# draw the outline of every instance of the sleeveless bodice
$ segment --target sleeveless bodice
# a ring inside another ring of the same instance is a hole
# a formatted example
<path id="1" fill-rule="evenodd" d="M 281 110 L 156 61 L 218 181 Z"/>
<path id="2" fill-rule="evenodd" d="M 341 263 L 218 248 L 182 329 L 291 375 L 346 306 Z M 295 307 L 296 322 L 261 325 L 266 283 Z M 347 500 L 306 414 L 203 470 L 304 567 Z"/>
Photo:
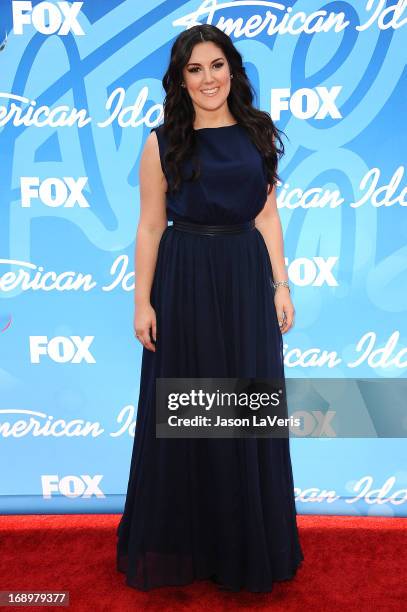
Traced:
<path id="1" fill-rule="evenodd" d="M 227 126 L 195 130 L 201 166 L 201 176 L 194 181 L 183 181 L 180 190 L 175 194 L 167 194 L 166 198 L 167 220 L 183 220 L 213 225 L 243 223 L 255 218 L 264 207 L 267 197 L 267 177 L 263 157 L 255 145 L 251 141 L 245 128 L 238 123 Z M 159 146 L 162 169 L 167 178 L 164 160 L 166 141 L 162 125 L 151 129 L 156 131 Z M 183 177 L 190 176 L 193 166 L 192 159 L 187 159 L 183 166 Z"/>

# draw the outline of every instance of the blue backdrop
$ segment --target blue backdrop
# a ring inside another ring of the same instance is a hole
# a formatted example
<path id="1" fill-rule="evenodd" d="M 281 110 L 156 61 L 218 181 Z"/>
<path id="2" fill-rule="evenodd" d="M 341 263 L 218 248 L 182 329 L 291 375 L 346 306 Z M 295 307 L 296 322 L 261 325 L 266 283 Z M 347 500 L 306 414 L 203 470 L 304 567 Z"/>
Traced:
<path id="1" fill-rule="evenodd" d="M 279 168 L 278 200 L 296 317 L 295 326 L 284 336 L 287 378 L 400 378 L 406 375 L 407 244 L 405 159 L 406 43 L 407 1 L 318 2 L 311 0 L 274 4 L 270 2 L 131 1 L 31 2 L 1 0 L 0 9 L 0 105 L 0 504 L 2 513 L 119 512 L 123 509 L 138 401 L 141 347 L 133 336 L 134 241 L 139 215 L 138 162 L 149 128 L 161 122 L 163 92 L 161 82 L 173 40 L 183 29 L 198 22 L 215 24 L 230 35 L 240 52 L 257 93 L 256 106 L 267 111 L 287 135 L 286 152 Z M 297 512 L 366 515 L 407 515 L 406 418 L 398 439 L 291 439 Z"/>

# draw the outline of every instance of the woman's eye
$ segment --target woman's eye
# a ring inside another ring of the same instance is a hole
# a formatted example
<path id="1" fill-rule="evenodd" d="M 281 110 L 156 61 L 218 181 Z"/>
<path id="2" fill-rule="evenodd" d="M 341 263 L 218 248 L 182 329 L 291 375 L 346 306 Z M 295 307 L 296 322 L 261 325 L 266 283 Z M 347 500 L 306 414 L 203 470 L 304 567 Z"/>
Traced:
<path id="1" fill-rule="evenodd" d="M 197 67 L 194 67 L 190 69 L 189 68 L 188 72 L 193 73 L 199 70 L 201 68 Z M 220 68 L 224 65 L 223 62 L 221 63 L 214 64 L 215 69 L 216 68 Z"/>

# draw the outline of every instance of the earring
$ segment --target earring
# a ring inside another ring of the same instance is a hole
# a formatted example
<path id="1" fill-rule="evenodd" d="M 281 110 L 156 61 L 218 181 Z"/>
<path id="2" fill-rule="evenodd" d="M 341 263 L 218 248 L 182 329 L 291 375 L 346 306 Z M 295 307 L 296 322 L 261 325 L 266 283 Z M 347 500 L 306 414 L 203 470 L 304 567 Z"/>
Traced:
<path id="1" fill-rule="evenodd" d="M 233 74 L 231 72 L 230 78 L 233 78 Z"/>

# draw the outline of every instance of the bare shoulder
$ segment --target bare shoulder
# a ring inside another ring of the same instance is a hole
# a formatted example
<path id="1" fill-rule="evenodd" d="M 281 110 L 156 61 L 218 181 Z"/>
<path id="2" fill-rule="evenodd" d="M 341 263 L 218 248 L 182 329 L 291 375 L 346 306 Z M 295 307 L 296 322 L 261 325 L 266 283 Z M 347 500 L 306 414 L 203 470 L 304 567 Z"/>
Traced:
<path id="1" fill-rule="evenodd" d="M 157 135 L 155 131 L 151 131 L 145 141 L 140 161 L 139 171 L 141 179 L 158 179 L 158 181 L 166 189 L 166 180 L 163 171 L 161 162 L 159 145 Z"/>
<path id="2" fill-rule="evenodd" d="M 143 154 L 152 157 L 153 159 L 158 157 L 159 160 L 159 154 L 160 156 L 158 138 L 155 131 L 151 131 L 146 139 L 143 150 Z"/>
<path id="3" fill-rule="evenodd" d="M 160 150 L 156 133 L 153 130 L 146 138 L 140 160 L 139 170 L 140 186 L 141 193 L 144 200 L 163 201 L 168 188 L 167 181 L 162 168 L 160 154 Z"/>

